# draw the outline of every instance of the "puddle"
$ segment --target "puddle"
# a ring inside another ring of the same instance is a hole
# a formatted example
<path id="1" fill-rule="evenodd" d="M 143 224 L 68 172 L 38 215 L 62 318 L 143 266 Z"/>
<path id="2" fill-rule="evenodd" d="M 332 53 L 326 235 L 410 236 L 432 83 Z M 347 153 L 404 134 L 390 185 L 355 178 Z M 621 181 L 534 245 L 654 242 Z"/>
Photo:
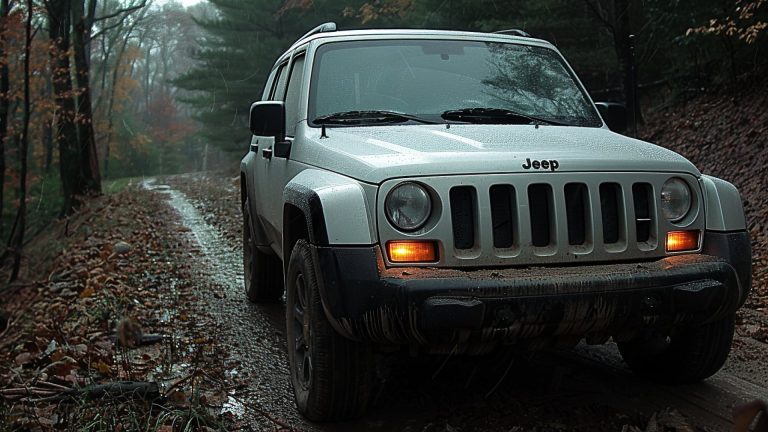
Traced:
<path id="1" fill-rule="evenodd" d="M 155 179 L 145 180 L 143 186 L 147 189 L 170 195 L 170 203 L 181 215 L 183 223 L 194 236 L 203 254 L 211 266 L 212 274 L 215 283 L 225 286 L 227 292 L 240 292 L 243 285 L 242 262 L 242 251 L 239 247 L 233 248 L 231 241 L 223 238 L 215 227 L 207 223 L 204 217 L 186 197 L 180 192 L 172 189 L 167 185 L 154 185 Z"/>
<path id="2" fill-rule="evenodd" d="M 240 417 L 244 416 L 246 412 L 246 408 L 242 401 L 238 398 L 232 393 L 229 393 L 226 400 L 223 405 L 220 411 L 221 414 L 230 413 L 236 416 Z"/>
<path id="3" fill-rule="evenodd" d="M 170 186 L 162 184 L 158 185 L 155 184 L 156 179 L 148 179 L 143 181 L 142 182 L 142 187 L 148 190 L 157 191 L 171 190 Z"/>

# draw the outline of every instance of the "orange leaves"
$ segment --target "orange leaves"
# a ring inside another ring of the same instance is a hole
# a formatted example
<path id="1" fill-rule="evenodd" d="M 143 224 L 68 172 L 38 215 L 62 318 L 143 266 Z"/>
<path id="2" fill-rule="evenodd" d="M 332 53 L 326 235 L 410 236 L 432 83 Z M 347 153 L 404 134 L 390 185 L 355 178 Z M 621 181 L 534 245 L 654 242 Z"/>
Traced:
<path id="1" fill-rule="evenodd" d="M 140 86 L 138 81 L 132 77 L 131 72 L 133 68 L 132 64 L 138 59 L 142 57 L 142 52 L 134 45 L 129 45 L 126 49 L 124 53 L 115 75 L 117 79 L 113 84 L 114 88 L 112 90 L 114 99 L 112 108 L 114 113 L 120 113 L 124 111 L 126 107 L 135 95 Z"/>
<path id="2" fill-rule="evenodd" d="M 346 17 L 350 17 L 355 16 L 364 24 L 371 22 L 382 17 L 395 17 L 404 18 L 413 5 L 413 0 L 375 0 L 375 1 L 363 4 L 356 12 L 351 6 L 344 9 L 343 14 Z"/>
<path id="3" fill-rule="evenodd" d="M 194 132 L 194 126 L 186 119 L 180 117 L 174 99 L 169 95 L 161 93 L 155 96 L 150 103 L 148 111 L 149 120 L 148 123 L 152 140 L 156 143 L 178 143 Z"/>
<path id="4" fill-rule="evenodd" d="M 723 35 L 731 37 L 737 37 L 748 44 L 754 43 L 760 34 L 768 28 L 768 23 L 755 18 L 755 14 L 768 0 L 736 0 L 733 4 L 733 8 L 728 16 L 710 19 L 708 24 L 694 28 L 689 28 L 686 32 L 686 36 L 694 34 L 710 34 Z"/>

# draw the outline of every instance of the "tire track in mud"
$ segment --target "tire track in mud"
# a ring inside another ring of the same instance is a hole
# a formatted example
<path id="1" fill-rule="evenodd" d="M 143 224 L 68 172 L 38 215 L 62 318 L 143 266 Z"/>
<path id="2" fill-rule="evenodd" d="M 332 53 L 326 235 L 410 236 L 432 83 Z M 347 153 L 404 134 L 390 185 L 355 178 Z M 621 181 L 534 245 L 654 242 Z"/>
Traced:
<path id="1" fill-rule="evenodd" d="M 220 235 L 217 228 L 211 226 L 188 198 L 184 194 L 165 185 L 155 185 L 153 180 L 144 182 L 144 187 L 167 195 L 169 204 L 180 214 L 182 224 L 189 229 L 187 233 L 199 247 L 201 255 L 194 268 L 202 284 L 198 289 L 200 297 L 207 303 L 218 322 L 217 328 L 211 330 L 215 332 L 214 339 L 239 365 L 227 372 L 229 376 L 251 382 L 244 388 L 231 392 L 223 410 L 231 412 L 248 425 L 245 430 L 271 430 L 277 428 L 276 424 L 265 418 L 264 413 L 293 427 L 303 430 L 313 429 L 303 419 L 296 410 L 288 378 L 287 359 L 284 346 L 284 304 L 255 305 L 248 302 L 244 296 L 241 243 L 234 244 Z"/>
<path id="2" fill-rule="evenodd" d="M 226 407 L 248 423 L 251 430 L 269 430 L 276 426 L 258 413 L 264 411 L 299 430 L 400 430 L 404 431 L 481 430 L 621 430 L 623 424 L 645 425 L 652 414 L 672 408 L 682 413 L 697 430 L 731 430 L 731 410 L 736 405 L 755 398 L 768 398 L 765 367 L 759 366 L 768 355 L 768 345 L 752 346 L 754 362 L 729 361 L 724 370 L 704 383 L 685 386 L 663 386 L 646 382 L 632 375 L 623 364 L 614 346 L 578 347 L 574 350 L 541 352 L 523 359 L 502 354 L 483 357 L 426 357 L 410 358 L 402 354 L 378 355 L 379 387 L 369 414 L 358 421 L 324 426 L 308 423 L 297 413 L 289 383 L 284 333 L 284 304 L 254 305 L 246 300 L 243 290 L 241 244 L 224 239 L 217 228 L 209 224 L 190 198 L 177 190 L 147 182 L 146 187 L 168 195 L 170 205 L 175 208 L 201 252 L 197 266 L 202 286 L 199 293 L 209 304 L 219 323 L 215 330 L 218 341 L 240 364 L 230 372 L 252 382 L 247 388 L 237 390 Z"/>

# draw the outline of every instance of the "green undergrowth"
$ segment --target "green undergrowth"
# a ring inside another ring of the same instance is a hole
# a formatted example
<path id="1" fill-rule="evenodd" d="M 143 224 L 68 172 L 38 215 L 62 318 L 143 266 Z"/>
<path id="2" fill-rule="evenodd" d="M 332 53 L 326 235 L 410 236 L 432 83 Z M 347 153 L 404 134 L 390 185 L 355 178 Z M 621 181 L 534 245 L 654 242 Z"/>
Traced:
<path id="1" fill-rule="evenodd" d="M 109 195 L 118 193 L 123 191 L 130 187 L 138 186 L 144 179 L 143 177 L 123 177 L 121 178 L 109 179 L 105 179 L 102 183 L 102 187 L 103 193 Z"/>
<path id="2" fill-rule="evenodd" d="M 32 180 L 27 195 L 27 231 L 26 241 L 46 229 L 57 217 L 63 204 L 62 187 L 58 173 L 49 173 Z M 6 183 L 6 188 L 3 201 L 2 224 L 0 228 L 0 240 L 7 243 L 18 210 L 18 190 L 15 185 Z"/>

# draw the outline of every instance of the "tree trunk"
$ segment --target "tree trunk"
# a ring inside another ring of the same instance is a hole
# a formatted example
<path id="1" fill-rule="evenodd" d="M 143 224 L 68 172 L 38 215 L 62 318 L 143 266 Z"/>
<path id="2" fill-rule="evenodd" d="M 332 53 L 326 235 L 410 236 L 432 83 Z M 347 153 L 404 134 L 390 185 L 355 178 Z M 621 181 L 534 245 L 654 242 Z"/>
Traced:
<path id="1" fill-rule="evenodd" d="M 145 113 L 149 111 L 150 102 L 150 98 L 152 93 L 150 84 L 151 72 L 151 68 L 150 68 L 152 45 L 150 41 L 150 44 L 147 48 L 147 53 L 146 55 L 144 80 L 145 104 Z"/>
<path id="2" fill-rule="evenodd" d="M 44 148 L 44 172 L 49 173 L 52 167 L 54 146 L 53 145 L 53 129 L 51 119 L 47 117 L 42 123 L 43 127 L 42 136 Z"/>
<path id="3" fill-rule="evenodd" d="M 52 166 L 53 150 L 53 121 L 52 117 L 43 112 L 41 117 L 40 124 L 42 151 L 42 160 L 40 165 L 43 169 L 44 173 L 48 174 Z M 44 79 L 45 84 L 40 91 L 41 100 L 51 100 L 53 95 L 51 76 L 46 76 Z"/>
<path id="4" fill-rule="evenodd" d="M 81 167 L 81 156 L 75 123 L 76 107 L 71 77 L 71 67 L 69 54 L 70 44 L 70 18 L 71 0 L 51 0 L 47 3 L 49 23 L 49 35 L 53 45 L 50 55 L 53 78 L 53 89 L 56 103 L 55 128 L 55 138 L 59 148 L 60 175 L 62 182 L 64 201 L 60 216 L 65 216 L 70 214 L 80 206 L 82 197 L 88 192 L 83 177 Z"/>
<path id="5" fill-rule="evenodd" d="M 612 36 L 622 79 L 625 101 L 628 117 L 628 130 L 636 133 L 637 124 L 642 122 L 639 99 L 637 92 L 637 69 L 634 56 L 634 44 L 630 24 L 630 0 L 585 0 L 586 4 L 604 26 L 608 29 Z"/>
<path id="6" fill-rule="evenodd" d="M 93 122 L 92 107 L 90 87 L 90 37 L 92 24 L 90 10 L 86 16 L 84 0 L 72 0 L 71 9 L 73 24 L 73 34 L 72 43 L 75 65 L 75 78 L 78 86 L 77 109 L 78 122 L 76 122 L 79 141 L 79 151 L 81 155 L 83 181 L 88 195 L 101 193 L 101 183 Z"/>
<path id="7" fill-rule="evenodd" d="M 615 15 L 613 20 L 614 26 L 613 30 L 614 44 L 621 70 L 625 100 L 628 117 L 628 128 L 636 136 L 637 125 L 642 122 L 639 99 L 637 92 L 637 71 L 634 56 L 634 49 L 630 26 L 630 19 L 629 0 L 614 0 L 613 10 Z"/>
<path id="8" fill-rule="evenodd" d="M 7 96 L 9 89 L 9 74 L 7 62 L 3 61 L 0 64 L 0 232 L 2 229 L 4 198 L 5 174 L 6 169 L 5 154 L 5 144 L 7 136 L 9 107 L 9 100 Z M 6 26 L 9 13 L 9 0 L 0 0 L 0 58 L 4 58 L 5 54 L 4 50 L 6 42 Z"/>
<path id="9" fill-rule="evenodd" d="M 120 63 L 128 42 L 129 33 L 128 37 L 124 40 L 120 50 L 116 58 L 113 73 L 112 82 L 112 86 L 110 90 L 108 107 L 106 114 L 108 120 L 107 133 L 105 141 L 105 147 L 104 164 L 103 166 L 105 179 L 109 174 L 110 148 L 113 134 L 114 122 L 113 115 L 115 96 L 116 98 L 116 87 L 118 83 Z"/>
<path id="10" fill-rule="evenodd" d="M 22 128 L 20 139 L 19 160 L 20 169 L 19 192 L 19 201 L 17 214 L 13 232 L 14 261 L 10 281 L 15 281 L 18 277 L 20 268 L 22 251 L 26 226 L 27 163 L 29 142 L 28 138 L 31 113 L 30 88 L 30 58 L 32 39 L 33 0 L 27 0 L 27 17 L 25 25 L 24 69 L 24 94 Z"/>

